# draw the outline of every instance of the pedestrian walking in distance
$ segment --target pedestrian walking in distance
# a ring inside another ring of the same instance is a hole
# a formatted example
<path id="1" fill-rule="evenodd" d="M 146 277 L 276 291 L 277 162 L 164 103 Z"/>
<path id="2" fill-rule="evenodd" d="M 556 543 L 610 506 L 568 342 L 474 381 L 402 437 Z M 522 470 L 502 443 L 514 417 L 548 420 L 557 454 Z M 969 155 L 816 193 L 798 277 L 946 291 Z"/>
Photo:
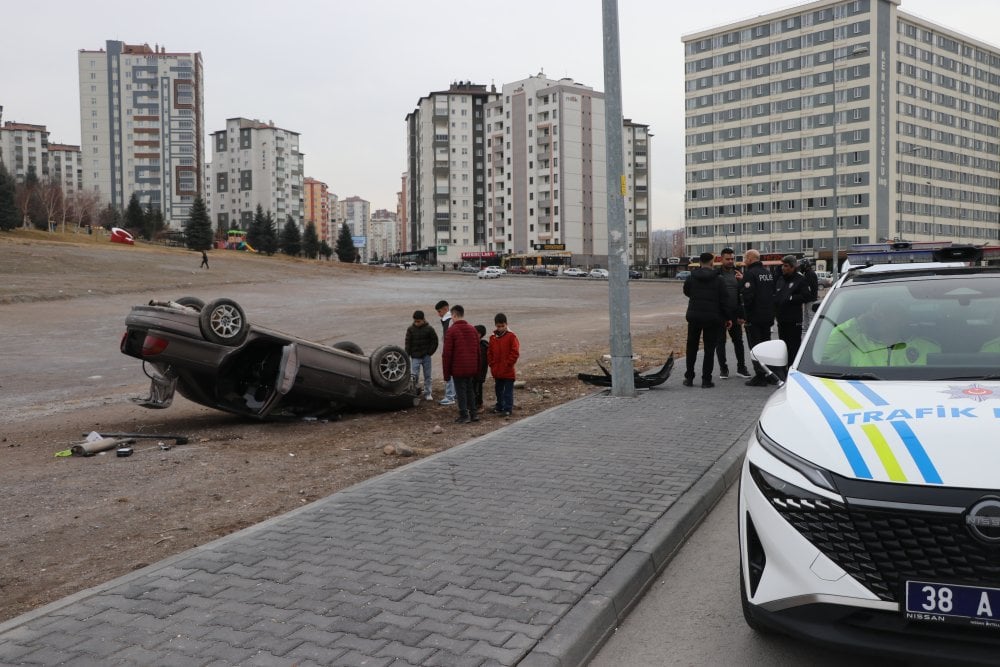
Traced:
<path id="1" fill-rule="evenodd" d="M 209 264 L 207 253 L 204 249 L 200 252 L 202 256 L 200 268 L 210 269 Z"/>

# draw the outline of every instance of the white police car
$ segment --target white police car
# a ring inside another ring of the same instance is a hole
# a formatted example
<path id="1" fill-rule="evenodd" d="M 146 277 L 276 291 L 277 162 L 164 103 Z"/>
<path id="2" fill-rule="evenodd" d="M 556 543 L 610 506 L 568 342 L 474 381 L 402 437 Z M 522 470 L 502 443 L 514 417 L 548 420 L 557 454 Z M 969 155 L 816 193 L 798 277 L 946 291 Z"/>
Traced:
<path id="1" fill-rule="evenodd" d="M 774 630 L 845 648 L 951 664 L 962 662 L 1000 664 L 1000 270 L 962 263 L 879 264 L 849 271 L 833 286 L 819 308 L 785 382 L 766 403 L 749 444 L 740 479 L 739 526 L 741 557 L 740 587 L 745 619 L 754 630 Z M 785 344 L 773 339 L 754 347 L 754 357 L 771 368 L 787 364 Z M 977 259 L 982 251 L 949 249 L 947 259 Z"/>

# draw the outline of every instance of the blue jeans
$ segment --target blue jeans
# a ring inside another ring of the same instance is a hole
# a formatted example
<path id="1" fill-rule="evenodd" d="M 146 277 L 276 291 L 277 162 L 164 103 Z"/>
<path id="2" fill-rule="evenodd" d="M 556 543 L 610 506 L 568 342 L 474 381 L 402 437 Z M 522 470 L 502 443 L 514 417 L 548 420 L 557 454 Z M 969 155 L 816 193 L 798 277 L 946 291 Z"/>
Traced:
<path id="1" fill-rule="evenodd" d="M 497 410 L 505 412 L 511 412 L 513 408 L 513 399 L 514 379 L 498 379 L 495 379 L 495 388 L 497 401 L 496 406 Z"/>
<path id="2" fill-rule="evenodd" d="M 420 375 L 422 369 L 424 378 L 423 389 L 424 395 L 430 395 L 432 388 L 432 357 L 429 355 L 421 357 L 411 357 L 411 375 L 413 376 L 418 387 L 420 387 Z"/>
<path id="3" fill-rule="evenodd" d="M 447 381 L 445 387 L 445 393 L 444 400 L 456 400 L 456 391 L 454 379 L 453 377 L 452 379 Z"/>

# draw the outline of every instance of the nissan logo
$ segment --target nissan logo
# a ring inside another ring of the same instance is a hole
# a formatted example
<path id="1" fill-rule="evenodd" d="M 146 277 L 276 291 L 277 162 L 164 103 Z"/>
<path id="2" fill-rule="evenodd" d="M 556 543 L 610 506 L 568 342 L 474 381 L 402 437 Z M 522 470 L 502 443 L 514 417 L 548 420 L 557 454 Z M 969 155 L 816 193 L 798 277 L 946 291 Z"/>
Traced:
<path id="1" fill-rule="evenodd" d="M 988 544 L 1000 544 L 1000 499 L 994 498 L 984 498 L 972 506 L 966 514 L 966 525 L 973 537 Z"/>

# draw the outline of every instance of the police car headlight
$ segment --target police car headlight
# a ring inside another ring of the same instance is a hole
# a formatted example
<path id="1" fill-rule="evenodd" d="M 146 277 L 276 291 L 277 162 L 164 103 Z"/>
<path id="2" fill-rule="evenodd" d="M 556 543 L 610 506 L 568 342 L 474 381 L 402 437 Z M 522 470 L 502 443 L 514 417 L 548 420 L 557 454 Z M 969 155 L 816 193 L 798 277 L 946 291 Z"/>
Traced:
<path id="1" fill-rule="evenodd" d="M 764 450 L 782 462 L 803 475 L 807 479 L 818 487 L 837 493 L 831 476 L 826 470 L 785 449 L 765 434 L 759 423 L 755 434 L 758 442 Z"/>

